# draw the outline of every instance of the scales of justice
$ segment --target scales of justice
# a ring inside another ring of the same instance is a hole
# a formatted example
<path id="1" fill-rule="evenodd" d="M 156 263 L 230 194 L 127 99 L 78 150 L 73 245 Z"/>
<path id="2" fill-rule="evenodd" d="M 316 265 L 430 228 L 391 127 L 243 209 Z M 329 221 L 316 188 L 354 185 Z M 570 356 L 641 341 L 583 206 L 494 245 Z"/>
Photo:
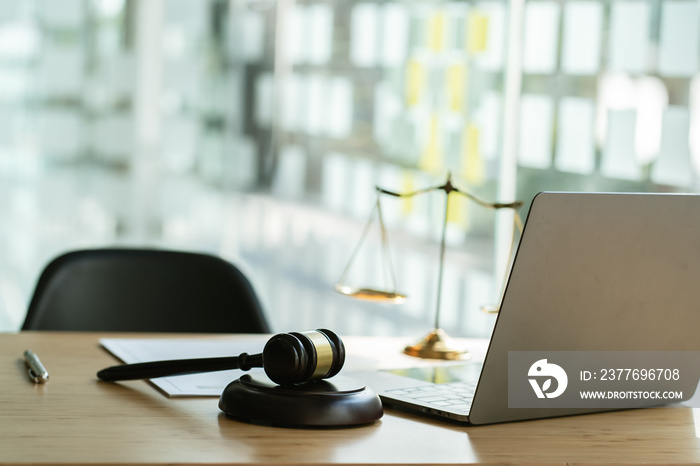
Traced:
<path id="1" fill-rule="evenodd" d="M 449 172 L 445 184 L 405 193 L 399 193 L 376 187 L 377 196 L 374 208 L 361 235 L 360 239 L 334 289 L 344 295 L 363 300 L 398 304 L 406 301 L 407 296 L 397 291 L 396 280 L 389 252 L 387 232 L 382 215 L 380 199 L 382 194 L 399 198 L 408 198 L 435 191 L 444 191 L 445 197 L 444 220 L 441 233 L 434 328 L 421 340 L 404 348 L 403 352 L 411 356 L 429 359 L 455 360 L 466 359 L 472 356 L 457 344 L 440 326 L 441 295 L 450 197 L 454 193 L 465 197 L 482 207 L 496 210 L 503 209 L 512 209 L 514 213 L 514 222 L 518 232 L 522 234 L 523 224 L 518 212 L 523 203 L 519 201 L 508 203 L 493 203 L 482 199 L 453 185 Z M 351 286 L 346 283 L 346 278 L 357 255 L 369 231 L 376 215 L 380 230 L 382 257 L 388 282 L 392 285 L 390 289 L 380 289 Z M 481 307 L 482 311 L 489 313 L 497 313 L 500 306 L 491 304 Z M 512 256 L 516 230 L 514 228 L 509 257 Z"/>

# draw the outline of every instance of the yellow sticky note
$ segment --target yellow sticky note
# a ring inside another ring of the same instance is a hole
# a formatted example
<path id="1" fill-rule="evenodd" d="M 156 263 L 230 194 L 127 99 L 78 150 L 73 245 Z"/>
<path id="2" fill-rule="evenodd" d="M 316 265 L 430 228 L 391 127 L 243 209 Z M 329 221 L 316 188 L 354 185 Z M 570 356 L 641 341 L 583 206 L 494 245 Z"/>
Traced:
<path id="1" fill-rule="evenodd" d="M 448 66 L 446 73 L 448 105 L 450 110 L 454 112 L 463 112 L 465 108 L 467 89 L 466 81 L 467 79 L 467 70 L 465 65 L 459 64 Z"/>
<path id="2" fill-rule="evenodd" d="M 400 192 L 407 193 L 415 191 L 414 184 L 414 176 L 409 172 L 404 172 L 402 179 L 402 191 Z M 413 197 L 406 197 L 402 199 L 402 206 L 401 211 L 404 216 L 408 216 L 414 211 Z"/>
<path id="3" fill-rule="evenodd" d="M 442 151 L 440 133 L 440 123 L 437 115 L 433 115 L 430 120 L 430 123 L 428 143 L 419 163 L 419 168 L 427 172 L 434 173 L 441 173 L 443 169 Z"/>
<path id="4" fill-rule="evenodd" d="M 462 145 L 463 149 L 461 166 L 462 175 L 471 185 L 481 185 L 484 181 L 485 173 L 485 168 L 483 158 L 480 152 L 480 146 L 479 141 L 480 135 L 480 131 L 478 127 L 472 123 L 468 123 L 464 129 Z"/>
<path id="5" fill-rule="evenodd" d="M 445 14 L 441 12 L 437 12 L 429 17 L 427 31 L 427 44 L 429 48 L 435 51 L 440 51 L 444 48 L 445 25 Z"/>
<path id="6" fill-rule="evenodd" d="M 425 85 L 426 74 L 424 65 L 415 60 L 410 60 L 407 65 L 406 70 L 405 88 L 406 94 L 406 103 L 408 107 L 414 107 L 420 103 Z"/>
<path id="7" fill-rule="evenodd" d="M 478 11 L 472 11 L 468 18 L 467 29 L 467 48 L 471 54 L 477 54 L 486 51 L 488 46 L 488 33 L 489 21 L 488 16 Z"/>
<path id="8" fill-rule="evenodd" d="M 468 225 L 467 218 L 468 200 L 463 196 L 457 193 L 452 193 L 449 200 L 447 214 L 447 222 L 462 226 L 466 228 Z"/>

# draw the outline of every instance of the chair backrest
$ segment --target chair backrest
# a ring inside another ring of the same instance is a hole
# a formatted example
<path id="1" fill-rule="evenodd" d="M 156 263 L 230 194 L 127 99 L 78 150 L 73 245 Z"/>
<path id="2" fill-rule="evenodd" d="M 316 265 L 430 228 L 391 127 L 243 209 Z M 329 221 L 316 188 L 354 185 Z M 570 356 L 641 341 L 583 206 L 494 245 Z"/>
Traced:
<path id="1" fill-rule="evenodd" d="M 94 249 L 69 252 L 54 259 L 46 267 L 39 278 L 22 330 L 158 332 L 249 333 L 269 333 L 270 329 L 253 288 L 242 272 L 232 264 L 218 257 L 196 253 L 150 249 Z"/>

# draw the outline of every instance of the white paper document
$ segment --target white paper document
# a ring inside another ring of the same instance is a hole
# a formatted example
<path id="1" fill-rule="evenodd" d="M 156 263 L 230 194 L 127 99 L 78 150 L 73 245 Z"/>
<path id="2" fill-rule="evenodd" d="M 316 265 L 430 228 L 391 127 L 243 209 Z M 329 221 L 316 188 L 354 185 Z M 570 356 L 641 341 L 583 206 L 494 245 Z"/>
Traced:
<path id="1" fill-rule="evenodd" d="M 234 337 L 230 339 L 141 339 L 137 338 L 119 339 L 100 339 L 100 344 L 111 353 L 125 363 L 136 363 L 165 360 L 233 356 L 237 356 L 244 352 L 255 354 L 261 352 L 268 338 L 264 336 L 242 339 Z M 244 371 L 236 369 L 223 371 L 156 378 L 149 381 L 170 397 L 211 396 L 220 396 L 224 389 L 229 383 L 243 375 Z"/>

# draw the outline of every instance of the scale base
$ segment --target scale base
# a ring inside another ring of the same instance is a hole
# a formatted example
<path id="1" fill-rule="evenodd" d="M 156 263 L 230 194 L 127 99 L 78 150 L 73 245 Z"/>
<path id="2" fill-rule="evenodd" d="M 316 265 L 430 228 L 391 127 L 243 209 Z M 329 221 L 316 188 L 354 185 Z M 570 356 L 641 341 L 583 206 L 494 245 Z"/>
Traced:
<path id="1" fill-rule="evenodd" d="M 442 329 L 434 329 L 420 341 L 414 344 L 405 347 L 402 353 L 415 357 L 427 359 L 454 360 L 465 360 L 471 358 L 471 354 L 460 346 Z"/>
<path id="2" fill-rule="evenodd" d="M 260 373 L 255 375 L 247 374 L 232 382 L 224 389 L 219 401 L 219 407 L 226 415 L 247 422 L 284 427 L 335 427 L 352 426 L 371 423 L 382 417 L 383 411 L 381 401 L 376 393 L 357 381 L 339 375 L 332 379 L 289 386 L 279 386 L 270 381 L 264 374 Z"/>

